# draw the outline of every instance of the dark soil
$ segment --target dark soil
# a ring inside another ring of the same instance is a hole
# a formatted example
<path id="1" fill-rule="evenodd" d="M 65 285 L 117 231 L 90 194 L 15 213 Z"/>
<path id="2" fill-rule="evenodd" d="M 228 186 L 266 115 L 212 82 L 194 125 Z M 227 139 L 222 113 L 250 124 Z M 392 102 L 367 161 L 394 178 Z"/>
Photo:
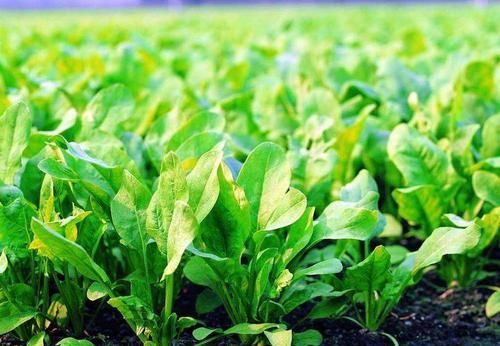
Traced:
<path id="1" fill-rule="evenodd" d="M 400 345 L 423 346 L 487 346 L 500 345 L 500 315 L 490 319 L 486 318 L 484 311 L 484 305 L 492 291 L 487 289 L 477 288 L 466 290 L 457 289 L 445 290 L 438 290 L 427 281 L 421 281 L 419 285 L 407 292 L 398 306 L 382 327 L 381 331 L 396 337 Z M 366 330 L 362 330 L 354 323 L 344 319 L 332 321 L 322 321 L 309 326 L 321 331 L 324 337 L 324 345 L 380 346 L 393 345 L 387 337 L 377 333 L 371 333 Z"/>
<path id="2" fill-rule="evenodd" d="M 415 287 L 409 290 L 393 313 L 382 327 L 382 331 L 395 337 L 401 345 L 422 346 L 487 346 L 500 345 L 500 315 L 488 320 L 484 313 L 484 305 L 492 291 L 485 288 L 459 289 L 443 290 L 435 286 L 436 279 L 432 277 L 423 280 Z M 334 346 L 378 346 L 393 345 L 386 336 L 360 329 L 356 324 L 344 319 L 337 320 L 323 320 L 307 323 L 302 329 L 314 328 L 320 331 L 324 338 L 323 345 Z M 88 328 L 82 337 L 91 341 L 96 345 L 139 345 L 138 340 L 120 315 L 111 308 L 105 307 L 96 319 Z M 194 298 L 201 290 L 197 287 L 188 284 L 181 293 L 175 308 L 181 316 L 194 315 Z M 227 328 L 230 324 L 222 309 L 203 316 L 209 327 L 218 327 Z M 24 345 L 11 335 L 0 336 L 0 345 L 5 346 Z M 54 343 L 66 336 L 63 331 L 55 329 L 47 331 Z M 178 345 L 194 345 L 190 331 L 185 331 Z M 237 340 L 219 340 L 216 345 L 238 345 Z"/>
<path id="3" fill-rule="evenodd" d="M 72 336 L 78 339 L 85 339 L 90 341 L 97 346 L 130 346 L 141 345 L 138 339 L 133 331 L 123 319 L 119 312 L 105 304 L 102 308 L 101 312 L 97 314 L 94 320 L 89 316 L 87 323 L 87 328 L 81 336 Z M 58 342 L 66 337 L 70 337 L 66 331 L 58 328 L 49 328 L 46 332 L 49 336 L 51 341 L 50 345 L 54 345 Z M 19 346 L 27 344 L 9 334 L 4 336 L 0 336 L 0 346 Z M 98 304 L 95 305 L 91 304 L 88 308 L 89 311 L 96 311 Z"/>

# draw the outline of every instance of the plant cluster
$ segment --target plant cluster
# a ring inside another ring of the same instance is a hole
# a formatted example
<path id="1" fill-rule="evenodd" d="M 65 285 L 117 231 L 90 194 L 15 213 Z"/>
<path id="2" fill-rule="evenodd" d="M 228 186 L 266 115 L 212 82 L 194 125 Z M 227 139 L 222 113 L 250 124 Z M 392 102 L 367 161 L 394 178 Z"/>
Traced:
<path id="1" fill-rule="evenodd" d="M 140 23 L 138 13 L 116 18 L 111 26 L 89 18 L 70 30 L 70 19 L 57 19 L 42 33 L 36 16 L 25 31 L 8 20 L 9 28 L 0 23 L 0 185 L 0 335 L 10 333 L 30 345 L 51 344 L 49 328 L 60 328 L 72 337 L 61 340 L 59 345 L 89 345 L 83 334 L 106 304 L 118 311 L 144 345 L 172 345 L 188 331 L 201 346 L 226 337 L 244 345 L 301 346 L 322 344 L 321 331 L 293 327 L 288 317 L 300 313 L 305 320 L 346 318 L 376 333 L 407 290 L 418 283 L 428 271 L 435 271 L 447 286 L 469 287 L 497 275 L 498 230 L 500 223 L 500 94 L 498 36 L 499 11 L 469 13 L 472 17 L 464 21 L 460 40 L 448 37 L 455 18 L 439 12 L 418 15 L 420 28 L 407 26 L 408 16 L 395 10 L 348 10 L 349 20 L 338 13 L 297 12 L 271 25 L 274 16 L 256 11 L 260 20 L 230 13 L 215 15 L 151 16 L 151 24 Z M 202 287 L 195 300 L 196 316 L 184 316 L 176 308 L 176 298 L 188 283 Z M 204 315 L 217 309 L 231 320 L 231 328 L 223 329 L 204 320 Z M 363 23 L 369 18 L 383 24 L 384 30 L 372 29 L 363 34 L 352 34 L 352 22 Z M 500 288 L 490 285 L 494 292 L 485 307 L 489 318 L 500 311 Z M 249 32 L 251 27 L 264 23 L 273 30 Z M 325 29 L 333 20 L 339 25 L 335 30 Z M 210 30 L 192 20 L 210 24 Z M 229 22 L 236 30 L 227 32 Z"/>

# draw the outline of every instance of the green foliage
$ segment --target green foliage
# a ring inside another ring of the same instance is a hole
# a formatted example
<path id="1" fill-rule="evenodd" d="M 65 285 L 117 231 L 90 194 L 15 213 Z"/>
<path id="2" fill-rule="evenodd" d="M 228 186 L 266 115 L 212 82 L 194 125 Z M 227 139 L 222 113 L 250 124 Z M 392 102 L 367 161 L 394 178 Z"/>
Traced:
<path id="1" fill-rule="evenodd" d="M 8 333 L 29 345 L 53 344 L 51 330 L 68 331 L 60 345 L 89 345 L 84 333 L 106 303 L 119 312 L 144 345 L 175 345 L 186 329 L 203 345 L 222 338 L 246 345 L 301 346 L 322 344 L 321 332 L 300 326 L 304 319 L 347 317 L 373 332 L 379 330 L 406 290 L 434 269 L 449 286 L 470 287 L 497 273 L 492 272 L 500 222 L 500 99 L 498 75 L 498 11 L 454 10 L 451 16 L 439 6 L 433 10 L 353 9 L 292 10 L 278 19 L 274 11 L 256 9 L 249 15 L 219 13 L 209 16 L 191 11 L 177 15 L 142 12 L 112 16 L 96 13 L 74 16 L 1 14 L 0 35 L 0 297 L 0 334 Z M 225 330 L 204 320 L 206 313 L 219 309 L 233 324 Z M 196 316 L 180 316 L 175 300 L 180 296 L 196 310 Z M 498 291 L 493 292 L 484 309 L 489 318 L 498 312 Z M 301 314 L 303 304 L 314 307 L 296 326 L 288 324 L 290 314 Z M 197 297 L 184 295 L 187 281 L 203 287 Z M 368 22 L 380 24 L 355 33 L 351 27 Z M 401 246 L 415 243 L 415 253 Z M 456 36 L 457 19 L 464 34 Z"/>

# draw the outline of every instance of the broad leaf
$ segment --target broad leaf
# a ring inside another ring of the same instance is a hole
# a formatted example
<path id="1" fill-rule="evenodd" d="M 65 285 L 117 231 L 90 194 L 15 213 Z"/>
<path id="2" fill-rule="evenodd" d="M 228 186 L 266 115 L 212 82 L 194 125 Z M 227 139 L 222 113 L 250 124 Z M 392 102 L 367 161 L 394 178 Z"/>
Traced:
<path id="1" fill-rule="evenodd" d="M 390 255 L 383 246 L 377 246 L 374 250 L 365 260 L 354 266 L 347 269 L 345 280 L 347 287 L 360 291 L 370 292 L 376 290 L 381 290 L 384 286 L 388 276 L 391 263 Z"/>
<path id="2" fill-rule="evenodd" d="M 290 330 L 277 330 L 272 332 L 268 331 L 264 331 L 264 333 L 267 338 L 272 346 L 291 346 L 292 342 L 292 331 Z"/>
<path id="3" fill-rule="evenodd" d="M 305 195 L 298 190 L 292 188 L 283 196 L 283 198 L 272 213 L 269 219 L 262 229 L 267 230 L 273 230 L 282 228 L 292 224 L 299 219 L 304 212 L 307 205 L 307 201 Z"/>
<path id="4" fill-rule="evenodd" d="M 0 118 L 0 180 L 7 184 L 12 184 L 14 181 L 14 177 L 21 164 L 21 160 L 24 149 L 27 147 L 32 125 L 32 117 L 26 105 L 22 103 L 18 103 L 8 108 Z"/>
<path id="5" fill-rule="evenodd" d="M 491 318 L 493 317 L 500 312 L 500 291 L 495 291 L 488 299 L 485 307 L 486 315 L 487 317 Z"/>
<path id="6" fill-rule="evenodd" d="M 284 152 L 278 145 L 270 143 L 262 143 L 252 151 L 243 165 L 238 177 L 237 182 L 244 190 L 250 205 L 254 229 L 263 229 L 271 217 L 273 212 L 283 199 L 289 187 L 291 178 L 291 172 Z"/>
<path id="7" fill-rule="evenodd" d="M 442 227 L 436 229 L 424 242 L 416 253 L 415 262 L 413 269 L 413 274 L 428 266 L 439 262 L 444 255 L 459 254 L 464 253 L 474 248 L 478 242 L 481 234 L 480 231 L 480 227 L 475 223 L 465 228 Z"/>
<path id="8" fill-rule="evenodd" d="M 191 208 L 185 203 L 181 201 L 176 201 L 171 223 L 168 231 L 167 246 L 167 255 L 168 263 L 163 275 L 165 276 L 173 274 L 177 268 L 184 252 L 196 236 L 199 226 L 195 216 Z"/>
<path id="9" fill-rule="evenodd" d="M 143 334 L 147 328 L 151 328 L 155 326 L 158 318 L 150 309 L 144 301 L 135 296 L 120 296 L 122 297 L 111 298 L 108 302 L 108 304 L 117 309 L 122 315 L 127 322 L 134 330 L 137 335 Z"/>
<path id="10" fill-rule="evenodd" d="M 167 244 L 168 234 L 174 211 L 176 201 L 188 202 L 189 194 L 185 174 L 177 157 L 171 152 L 165 156 L 163 161 L 157 189 L 152 198 L 148 207 L 147 212 L 146 223 L 147 231 L 151 237 L 155 240 L 159 249 L 163 254 L 167 254 Z"/>
<path id="11" fill-rule="evenodd" d="M 343 267 L 341 261 L 337 259 L 327 259 L 329 260 L 322 261 L 311 266 L 300 270 L 296 271 L 294 275 L 296 277 L 300 277 L 310 275 L 320 275 L 333 274 L 341 272 Z"/>
<path id="12" fill-rule="evenodd" d="M 274 328 L 280 327 L 280 324 L 270 323 L 253 324 L 249 323 L 240 323 L 224 331 L 225 335 L 237 334 L 246 335 L 256 335 L 261 334 L 265 331 Z"/>
<path id="13" fill-rule="evenodd" d="M 89 279 L 107 284 L 110 284 L 110 280 L 102 268 L 96 264 L 88 254 L 81 246 L 74 242 L 69 240 L 35 218 L 33 218 L 31 225 L 33 231 L 39 240 L 59 259 L 67 262 L 76 268 L 76 270 Z"/>
<path id="14" fill-rule="evenodd" d="M 315 223 L 311 243 L 314 244 L 322 240 L 328 239 L 330 240 L 347 239 L 366 240 L 371 238 L 378 221 L 378 215 L 377 211 L 364 208 L 351 207 L 340 201 L 337 201 L 330 204 L 319 217 Z"/>
<path id="15" fill-rule="evenodd" d="M 219 193 L 219 185 L 217 172 L 222 159 L 222 151 L 211 151 L 201 156 L 194 168 L 187 177 L 187 182 L 189 189 L 189 203 L 199 223 L 206 217 L 213 207 L 217 200 Z"/>
<path id="16" fill-rule="evenodd" d="M 323 338 L 321 334 L 317 330 L 311 329 L 298 333 L 293 333 L 293 337 L 292 344 L 294 346 L 319 346 L 323 342 Z"/>
<path id="17" fill-rule="evenodd" d="M 429 185 L 421 185 L 419 186 L 397 189 L 393 191 L 393 196 L 398 205 L 399 214 L 405 219 L 412 223 L 412 224 L 423 225 L 428 232 L 439 226 L 441 217 L 445 211 L 444 201 L 440 197 L 441 192 L 440 187 Z"/>
<path id="18" fill-rule="evenodd" d="M 91 342 L 87 340 L 80 340 L 72 338 L 64 338 L 55 345 L 60 346 L 92 346 L 95 345 Z"/>
<path id="19" fill-rule="evenodd" d="M 24 310 L 20 310 L 13 304 L 7 301 L 0 303 L 0 335 L 8 333 L 36 316 L 36 312 L 31 308 L 27 308 Z"/>
<path id="20" fill-rule="evenodd" d="M 122 182 L 122 186 L 111 202 L 111 212 L 114 224 L 123 244 L 142 253 L 145 251 L 149 237 L 146 231 L 146 211 L 151 198 L 151 194 L 147 188 L 131 174 L 127 171 L 124 171 L 124 176 Z"/>
<path id="21" fill-rule="evenodd" d="M 132 114 L 135 105 L 133 97 L 129 90 L 124 86 L 120 84 L 116 84 L 102 90 L 96 94 L 86 108 L 82 116 L 85 124 L 85 128 L 94 129 L 99 128 L 110 133 L 115 133 L 121 123 L 127 120 Z"/>
<path id="22" fill-rule="evenodd" d="M 435 144 L 429 139 L 418 132 L 414 129 L 405 124 L 399 124 L 392 132 L 390 136 L 387 149 L 389 157 L 394 163 L 406 180 L 406 184 L 410 186 L 430 184 L 431 185 L 444 186 L 447 181 L 448 160 L 445 153 Z"/>
<path id="23" fill-rule="evenodd" d="M 245 242 L 251 230 L 251 222 L 249 205 L 242 188 L 235 184 L 228 167 L 223 163 L 219 168 L 218 176 L 220 191 L 216 204 L 208 216 L 202 224 L 201 237 L 208 251 L 221 257 L 238 258 L 243 254 Z"/>
<path id="24" fill-rule="evenodd" d="M 482 134 L 482 140 L 481 155 L 485 158 L 496 157 L 500 156 L 500 144 L 498 139 L 500 138 L 500 114 L 495 114 L 497 115 L 492 116 L 485 121 L 483 125 Z"/>
<path id="25" fill-rule="evenodd" d="M 473 174 L 473 179 L 472 179 L 474 191 L 478 197 L 496 206 L 500 206 L 500 178 L 497 174 L 484 171 L 478 171 Z"/>

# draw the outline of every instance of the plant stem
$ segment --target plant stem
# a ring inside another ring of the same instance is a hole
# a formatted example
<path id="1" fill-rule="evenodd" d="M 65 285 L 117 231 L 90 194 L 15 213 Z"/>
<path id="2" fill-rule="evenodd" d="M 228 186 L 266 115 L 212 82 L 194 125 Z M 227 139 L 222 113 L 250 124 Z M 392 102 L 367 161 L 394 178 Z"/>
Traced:
<path id="1" fill-rule="evenodd" d="M 365 309 L 365 322 L 366 326 L 370 331 L 371 329 L 371 321 L 372 297 L 372 293 L 370 289 L 367 293 Z"/>
<path id="2" fill-rule="evenodd" d="M 365 242 L 364 240 L 364 258 L 367 258 L 369 256 L 370 252 L 370 240 L 366 240 Z"/>
<path id="3" fill-rule="evenodd" d="M 47 259 L 44 259 L 44 269 L 42 273 L 42 298 L 42 311 L 44 314 L 47 313 L 48 307 L 49 293 L 49 289 L 48 266 Z M 42 318 L 40 321 L 40 328 L 44 328 L 45 322 L 46 321 Z"/>
<path id="4" fill-rule="evenodd" d="M 172 311 L 173 303 L 173 296 L 174 286 L 173 275 L 176 273 L 172 273 L 172 274 L 166 276 L 165 279 L 165 306 L 164 310 L 165 316 L 166 318 L 171 315 Z"/>

